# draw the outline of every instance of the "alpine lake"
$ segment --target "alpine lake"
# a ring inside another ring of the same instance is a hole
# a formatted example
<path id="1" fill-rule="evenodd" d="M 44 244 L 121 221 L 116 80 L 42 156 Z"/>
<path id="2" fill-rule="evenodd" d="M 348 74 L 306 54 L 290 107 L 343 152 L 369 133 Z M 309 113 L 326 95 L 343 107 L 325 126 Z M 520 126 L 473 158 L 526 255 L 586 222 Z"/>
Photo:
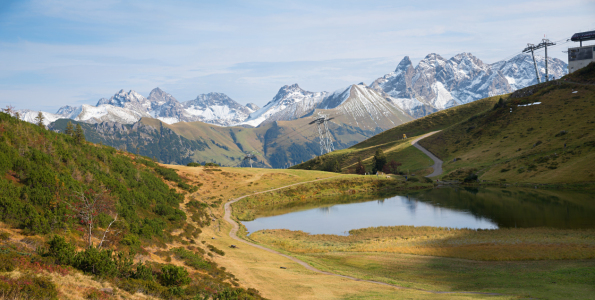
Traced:
<path id="1" fill-rule="evenodd" d="M 273 213 L 263 217 L 256 216 L 255 220 L 242 222 L 249 233 L 267 229 L 286 229 L 314 234 L 348 235 L 350 230 L 369 227 L 406 225 L 477 229 L 520 228 L 541 227 L 567 229 L 595 228 L 595 196 L 593 191 L 559 190 L 550 190 L 504 187 L 459 187 L 444 187 L 411 192 L 403 192 L 371 200 L 361 200 L 357 202 L 345 203 L 344 199 L 337 198 L 337 203 L 328 202 L 318 207 L 296 207 L 289 212 L 285 211 L 277 215 Z"/>

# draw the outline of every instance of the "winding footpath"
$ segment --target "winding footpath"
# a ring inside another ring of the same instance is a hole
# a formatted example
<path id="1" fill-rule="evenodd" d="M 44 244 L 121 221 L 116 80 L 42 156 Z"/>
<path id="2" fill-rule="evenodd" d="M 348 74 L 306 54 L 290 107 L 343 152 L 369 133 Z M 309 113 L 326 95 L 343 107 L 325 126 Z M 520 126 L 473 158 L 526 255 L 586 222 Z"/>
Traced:
<path id="1" fill-rule="evenodd" d="M 428 178 L 440 175 L 442 174 L 442 167 L 443 161 L 438 158 L 433 154 L 429 151 L 418 144 L 418 141 L 422 139 L 437 133 L 441 131 L 434 131 L 421 136 L 411 141 L 411 144 L 429 157 L 434 161 L 434 165 L 432 167 L 434 172 L 426 176 Z"/>
<path id="2" fill-rule="evenodd" d="M 239 224 L 233 220 L 232 221 L 231 214 L 232 210 L 231 205 L 247 197 L 279 190 L 298 185 L 335 178 L 339 176 L 332 177 L 297 183 L 273 189 L 255 193 L 242 196 L 225 203 L 224 208 L 225 211 L 224 218 L 232 227 L 229 234 L 231 238 L 237 241 L 268 252 L 282 256 L 292 261 L 301 265 L 307 269 L 314 272 L 326 275 L 340 277 L 356 281 L 365 282 L 398 288 L 399 289 L 406 289 L 432 293 L 437 294 L 469 294 L 486 295 L 501 296 L 506 294 L 474 292 L 450 292 L 436 291 L 413 288 L 399 286 L 378 281 L 366 280 L 344 275 L 337 274 L 320 270 L 301 260 L 266 247 L 252 243 L 237 236 L 237 233 L 239 229 Z M 415 140 L 415 142 L 424 137 L 436 133 L 434 132 Z M 421 148 L 422 151 L 426 149 Z"/>

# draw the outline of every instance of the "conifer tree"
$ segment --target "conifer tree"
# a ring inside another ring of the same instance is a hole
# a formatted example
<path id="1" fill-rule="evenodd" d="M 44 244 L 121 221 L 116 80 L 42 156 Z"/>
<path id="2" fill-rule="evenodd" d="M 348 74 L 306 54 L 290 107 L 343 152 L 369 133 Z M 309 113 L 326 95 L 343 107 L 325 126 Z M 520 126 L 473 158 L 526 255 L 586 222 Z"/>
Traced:
<path id="1" fill-rule="evenodd" d="M 77 124 L 76 127 L 74 134 L 74 139 L 75 137 L 76 142 L 80 144 L 81 143 L 84 141 L 85 141 L 85 137 L 84 132 L 80 124 Z"/>
<path id="2" fill-rule="evenodd" d="M 379 171 L 382 171 L 384 166 L 387 162 L 387 159 L 382 149 L 377 149 L 373 158 L 373 168 L 372 173 L 375 173 Z"/>
<path id="3" fill-rule="evenodd" d="M 36 118 L 35 117 L 36 123 L 37 125 L 41 127 L 45 128 L 44 124 L 43 123 L 44 119 L 45 119 L 42 113 L 43 112 L 39 112 Z"/>
<path id="4" fill-rule="evenodd" d="M 72 136 L 73 136 L 74 132 L 74 126 L 70 120 L 67 124 L 65 132 L 65 134 Z"/>

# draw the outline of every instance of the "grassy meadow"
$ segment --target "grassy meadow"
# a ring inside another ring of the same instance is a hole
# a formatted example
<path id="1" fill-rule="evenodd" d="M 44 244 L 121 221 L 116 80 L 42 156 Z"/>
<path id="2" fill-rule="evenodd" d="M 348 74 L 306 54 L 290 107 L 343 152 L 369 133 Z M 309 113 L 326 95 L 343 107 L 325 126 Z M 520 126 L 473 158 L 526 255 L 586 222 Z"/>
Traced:
<path id="1" fill-rule="evenodd" d="M 286 230 L 263 230 L 251 234 L 249 238 L 263 245 L 282 251 L 305 261 L 320 269 L 363 279 L 380 281 L 401 286 L 428 290 L 447 291 L 468 291 L 498 293 L 524 298 L 555 299 L 592 299 L 594 291 L 595 273 L 595 230 L 560 230 L 543 228 L 476 230 L 429 227 L 396 226 L 352 230 L 348 236 L 326 235 L 310 235 L 306 233 Z"/>

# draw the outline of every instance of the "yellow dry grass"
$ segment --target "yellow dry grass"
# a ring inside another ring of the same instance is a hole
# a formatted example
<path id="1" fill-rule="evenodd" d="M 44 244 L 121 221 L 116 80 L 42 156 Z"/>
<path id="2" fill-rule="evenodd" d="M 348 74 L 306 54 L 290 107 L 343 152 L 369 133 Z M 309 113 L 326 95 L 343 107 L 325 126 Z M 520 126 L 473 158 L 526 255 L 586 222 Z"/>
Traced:
<path id="1" fill-rule="evenodd" d="M 250 239 L 262 244 L 293 253 L 363 252 L 383 252 L 460 258 L 476 260 L 488 260 L 504 261 L 517 260 L 588 259 L 595 258 L 595 230 L 591 229 L 579 230 L 564 230 L 544 228 L 518 228 L 487 230 L 458 229 L 435 227 L 394 226 L 390 227 L 380 227 L 352 230 L 348 236 L 328 235 L 312 235 L 300 231 L 278 230 L 265 230 L 256 232 L 250 235 Z"/>

